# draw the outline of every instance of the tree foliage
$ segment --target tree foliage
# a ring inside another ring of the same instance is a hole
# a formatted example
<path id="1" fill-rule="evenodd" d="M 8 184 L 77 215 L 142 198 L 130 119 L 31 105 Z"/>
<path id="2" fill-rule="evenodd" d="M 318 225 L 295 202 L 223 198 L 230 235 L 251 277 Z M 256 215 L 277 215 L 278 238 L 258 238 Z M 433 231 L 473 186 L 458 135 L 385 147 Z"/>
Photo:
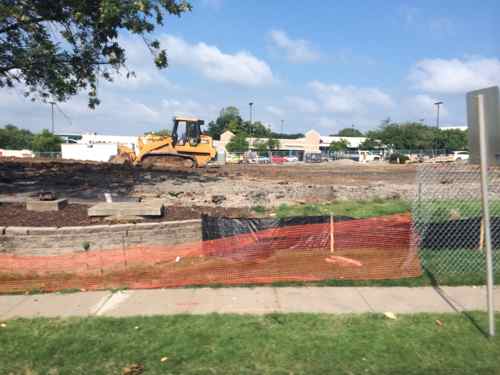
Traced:
<path id="1" fill-rule="evenodd" d="M 62 139 L 45 129 L 40 133 L 34 134 L 30 131 L 25 129 L 21 129 L 13 125 L 8 124 L 4 128 L 0 128 L 0 148 L 14 150 L 28 149 L 37 152 L 60 152 L 60 144 L 62 143 Z"/>
<path id="2" fill-rule="evenodd" d="M 375 139 L 369 138 L 368 138 L 360 144 L 359 149 L 364 150 L 372 150 L 377 149 L 382 147 L 381 142 Z"/>
<path id="3" fill-rule="evenodd" d="M 220 135 L 224 132 L 228 130 L 235 134 L 238 134 L 242 132 L 253 138 L 267 138 L 271 137 L 271 130 L 259 121 L 255 121 L 251 123 L 248 121 L 243 121 L 239 111 L 235 106 L 223 108 L 215 121 L 211 121 L 208 125 L 208 134 L 215 139 L 220 139 Z"/>
<path id="4" fill-rule="evenodd" d="M 234 135 L 226 146 L 227 151 L 233 153 L 240 153 L 248 151 L 249 147 L 249 144 L 246 138 L 247 138 L 247 134 L 246 134 L 242 132 L 239 133 Z"/>
<path id="5" fill-rule="evenodd" d="M 208 125 L 208 129 L 207 133 L 214 139 L 220 139 L 220 135 L 229 129 L 229 124 L 233 122 L 237 124 L 238 128 L 240 123 L 242 123 L 242 119 L 240 115 L 239 111 L 235 106 L 231 106 L 222 109 L 219 114 L 219 115 L 215 121 L 210 121 Z"/>
<path id="6" fill-rule="evenodd" d="M 118 39 L 120 30 L 140 36 L 144 41 L 154 57 L 154 63 L 159 68 L 164 68 L 168 65 L 166 51 L 162 49 L 158 40 L 145 38 L 163 23 L 166 15 L 170 14 L 179 16 L 192 8 L 186 0 L 87 0 L 83 1 L 65 0 L 36 0 L 32 1 L 18 0 L 5 0 L 0 3 L 0 87 L 12 87 L 17 85 L 25 89 L 25 95 L 35 99 L 63 101 L 83 90 L 87 91 L 89 96 L 89 106 L 93 108 L 98 104 L 97 87 L 99 77 L 112 82 L 112 75 L 125 68 L 126 56 L 125 49 Z"/>
<path id="7" fill-rule="evenodd" d="M 363 133 L 359 130 L 354 128 L 344 128 L 338 132 L 337 136 L 346 137 L 363 137 Z"/>
<path id="8" fill-rule="evenodd" d="M 467 148 L 467 132 L 459 130 L 443 130 L 433 127 L 427 126 L 421 123 L 396 123 L 385 121 L 379 129 L 367 132 L 368 141 L 362 146 L 373 145 L 374 140 L 379 140 L 383 144 L 388 147 L 393 149 L 402 150 L 406 149 L 411 150 L 437 149 L 458 150 L 462 150 Z"/>
<path id="9" fill-rule="evenodd" d="M 61 145 L 62 141 L 61 138 L 53 134 L 46 129 L 45 129 L 40 133 L 35 135 L 33 139 L 32 146 L 32 150 L 36 152 L 61 152 Z"/>
<path id="10" fill-rule="evenodd" d="M 24 129 L 20 129 L 13 125 L 9 124 L 4 127 L 5 128 L 0 128 L 0 148 L 14 150 L 31 149 L 34 135 L 28 130 Z"/>
<path id="11" fill-rule="evenodd" d="M 268 138 L 266 143 L 268 148 L 270 151 L 279 149 L 280 145 L 280 144 L 279 140 L 271 137 L 269 138 Z"/>
<path id="12" fill-rule="evenodd" d="M 342 139 L 338 141 L 332 141 L 329 146 L 329 151 L 332 152 L 336 152 L 345 151 L 349 146 L 350 145 L 348 141 L 344 139 Z"/>

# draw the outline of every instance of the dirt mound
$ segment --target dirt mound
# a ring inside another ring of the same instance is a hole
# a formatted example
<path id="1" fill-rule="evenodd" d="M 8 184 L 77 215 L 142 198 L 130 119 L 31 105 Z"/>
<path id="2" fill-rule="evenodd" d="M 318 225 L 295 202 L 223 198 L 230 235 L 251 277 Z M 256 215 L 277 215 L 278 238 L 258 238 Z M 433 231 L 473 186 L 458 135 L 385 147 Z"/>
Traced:
<path id="1" fill-rule="evenodd" d="M 360 163 L 353 160 L 347 159 L 339 159 L 341 160 L 337 160 L 329 162 L 331 164 L 337 166 L 360 166 Z"/>
<path id="2" fill-rule="evenodd" d="M 53 227 L 76 226 L 82 226 L 104 224 L 110 224 L 104 218 L 94 217 L 88 217 L 87 212 L 89 205 L 79 204 L 70 204 L 58 211 L 52 212 L 43 212 L 27 211 L 25 204 L 19 203 L 0 203 L 0 226 L 22 226 L 37 227 L 48 226 Z M 167 206 L 165 216 L 157 218 L 145 218 L 143 222 L 173 221 L 178 220 L 199 219 L 202 214 L 206 214 L 215 216 L 238 217 L 247 217 L 253 215 L 249 209 L 242 208 L 202 207 L 195 206 L 193 207 Z"/>

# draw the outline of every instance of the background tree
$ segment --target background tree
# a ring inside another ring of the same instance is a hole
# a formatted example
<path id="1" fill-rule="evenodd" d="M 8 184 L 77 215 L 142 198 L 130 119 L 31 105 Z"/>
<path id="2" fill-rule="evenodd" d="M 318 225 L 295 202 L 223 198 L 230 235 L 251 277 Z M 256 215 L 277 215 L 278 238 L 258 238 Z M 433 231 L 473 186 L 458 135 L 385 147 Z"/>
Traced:
<path id="1" fill-rule="evenodd" d="M 239 112 L 237 108 L 233 106 L 229 106 L 221 110 L 219 115 L 215 121 L 210 121 L 208 125 L 208 129 L 207 133 L 214 139 L 220 139 L 220 135 L 224 132 L 229 129 L 229 124 L 232 123 L 232 129 L 239 129 L 235 131 L 238 132 L 240 127 L 242 123 L 242 119 Z"/>
<path id="2" fill-rule="evenodd" d="M 98 76 L 112 82 L 112 75 L 125 67 L 126 58 L 125 49 L 118 39 L 119 32 L 123 30 L 141 37 L 153 55 L 155 65 L 159 68 L 164 68 L 168 65 L 166 51 L 162 50 L 158 40 L 149 40 L 145 37 L 155 31 L 156 27 L 163 24 L 165 16 L 170 14 L 179 16 L 192 8 L 186 0 L 87 0 L 83 1 L 65 0 L 42 1 L 8 0 L 0 2 L 0 87 L 12 87 L 17 84 L 26 90 L 24 95 L 44 100 L 50 97 L 61 102 L 83 90 L 88 90 L 90 108 L 100 103 L 97 94 L 97 86 Z"/>
<path id="3" fill-rule="evenodd" d="M 249 147 L 249 144 L 247 140 L 246 141 L 247 136 L 245 133 L 241 132 L 239 133 L 234 135 L 226 146 L 227 151 L 233 153 L 240 153 L 248 151 Z"/>
<path id="4" fill-rule="evenodd" d="M 337 136 L 346 137 L 362 137 L 363 135 L 363 134 L 360 130 L 353 128 L 344 128 L 338 132 Z"/>
<path id="5" fill-rule="evenodd" d="M 267 147 L 269 151 L 275 150 L 279 149 L 280 145 L 280 144 L 279 140 L 271 137 L 267 139 Z"/>
<path id="6" fill-rule="evenodd" d="M 436 143 L 436 147 L 443 149 L 456 151 L 457 150 L 466 150 L 468 147 L 468 132 L 458 129 L 449 129 L 445 130 L 440 130 L 437 137 Z"/>
<path id="7" fill-rule="evenodd" d="M 362 150 L 371 150 L 376 149 L 381 147 L 381 142 L 377 140 L 370 138 L 368 138 L 360 144 L 359 148 Z"/>
<path id="8" fill-rule="evenodd" d="M 7 149 L 16 150 L 27 149 L 31 149 L 34 135 L 28 130 L 20 129 L 13 125 L 9 124 L 4 127 L 5 128 L 0 128 L 0 148 Z"/>
<path id="9" fill-rule="evenodd" d="M 329 151 L 332 152 L 339 152 L 344 151 L 348 149 L 350 144 L 349 143 L 347 140 L 343 139 L 342 139 L 338 141 L 332 141 L 329 146 Z"/>
<path id="10" fill-rule="evenodd" d="M 280 139 L 294 139 L 303 138 L 305 135 L 302 133 L 281 133 L 271 132 L 270 136 L 273 138 Z"/>
<path id="11" fill-rule="evenodd" d="M 253 143 L 252 148 L 259 153 L 264 153 L 268 151 L 269 150 L 267 142 L 261 140 L 257 140 L 257 141 Z"/>
<path id="12" fill-rule="evenodd" d="M 31 149 L 36 152 L 61 152 L 61 147 L 62 139 L 59 137 L 53 134 L 46 129 L 45 129 L 40 133 L 34 136 Z"/>
<path id="13" fill-rule="evenodd" d="M 401 150 L 405 149 L 412 150 L 425 150 L 436 149 L 459 150 L 467 149 L 467 132 L 459 130 L 442 130 L 419 123 L 394 123 L 385 121 L 379 129 L 368 132 L 367 137 L 373 140 L 380 140 L 382 144 L 394 149 Z"/>

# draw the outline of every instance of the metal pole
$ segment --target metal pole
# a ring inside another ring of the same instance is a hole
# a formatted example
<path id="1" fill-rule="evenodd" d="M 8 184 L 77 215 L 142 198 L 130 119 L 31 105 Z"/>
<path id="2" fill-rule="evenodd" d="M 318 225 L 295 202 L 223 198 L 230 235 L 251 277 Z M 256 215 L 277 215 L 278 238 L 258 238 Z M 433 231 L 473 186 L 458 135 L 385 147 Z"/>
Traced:
<path id="1" fill-rule="evenodd" d="M 489 330 L 489 334 L 491 337 L 495 336 L 495 319 L 494 312 L 493 289 L 493 265 L 492 256 L 491 235 L 488 188 L 488 171 L 487 148 L 486 129 L 484 109 L 484 99 L 483 95 L 477 95 L 478 109 L 478 120 L 479 134 L 480 156 L 481 184 L 482 204 L 484 227 L 484 236 L 486 252 L 487 299 Z"/>
<path id="2" fill-rule="evenodd" d="M 51 133 L 54 134 L 54 108 L 55 102 L 49 102 L 51 105 Z"/>
<path id="3" fill-rule="evenodd" d="M 284 120 L 281 120 L 281 134 L 283 134 L 284 130 Z"/>
<path id="4" fill-rule="evenodd" d="M 440 106 L 438 103 L 437 108 L 437 128 L 439 129 L 440 112 Z"/>

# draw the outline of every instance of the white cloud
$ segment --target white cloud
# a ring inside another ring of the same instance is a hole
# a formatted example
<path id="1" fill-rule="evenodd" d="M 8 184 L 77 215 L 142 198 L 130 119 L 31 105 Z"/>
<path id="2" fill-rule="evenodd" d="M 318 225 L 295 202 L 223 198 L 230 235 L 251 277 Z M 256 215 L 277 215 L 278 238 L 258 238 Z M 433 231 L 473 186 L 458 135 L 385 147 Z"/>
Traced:
<path id="1" fill-rule="evenodd" d="M 290 97 L 286 97 L 286 101 L 296 110 L 300 112 L 307 113 L 316 113 L 319 111 L 319 107 L 317 103 L 313 100 L 301 97 L 295 96 L 288 96 Z"/>
<path id="2" fill-rule="evenodd" d="M 435 104 L 438 100 L 437 98 L 424 94 L 419 94 L 412 97 L 403 100 L 402 105 L 403 112 L 406 116 L 406 120 L 411 121 L 418 121 L 422 119 L 428 123 L 430 121 L 435 118 L 436 114 L 436 108 Z M 446 104 L 442 104 L 440 107 L 440 113 L 441 117 L 446 118 L 449 113 Z"/>
<path id="3" fill-rule="evenodd" d="M 123 69 L 119 72 L 114 72 L 112 75 L 113 82 L 104 81 L 106 86 L 113 88 L 113 87 L 121 89 L 133 90 L 157 87 L 173 89 L 174 88 L 179 88 L 165 77 L 165 70 L 158 69 L 153 62 L 154 58 L 142 39 L 131 38 L 120 38 L 119 42 L 126 49 L 126 64 L 128 72 L 132 73 L 127 79 L 127 70 Z"/>
<path id="4" fill-rule="evenodd" d="M 284 51 L 286 54 L 287 58 L 290 62 L 299 63 L 309 62 L 316 61 L 320 58 L 320 54 L 313 48 L 307 40 L 301 39 L 292 39 L 287 35 L 285 31 L 281 30 L 272 30 L 269 34 L 273 46 Z"/>
<path id="5" fill-rule="evenodd" d="M 337 126 L 337 122 L 333 119 L 325 116 L 322 116 L 317 119 L 316 123 L 319 128 L 326 131 L 330 134 L 334 132 L 334 130 Z"/>
<path id="6" fill-rule="evenodd" d="M 266 111 L 273 115 L 278 117 L 282 117 L 284 113 L 284 111 L 280 108 L 270 105 L 266 107 Z"/>
<path id="7" fill-rule="evenodd" d="M 215 46 L 211 46 L 202 42 L 195 44 L 190 44 L 181 38 L 168 35 L 161 38 L 162 45 L 166 48 L 169 61 L 172 65 L 176 64 L 189 66 L 198 71 L 207 78 L 216 81 L 232 83 L 248 86 L 259 86 L 271 83 L 273 80 L 273 75 L 271 69 L 267 63 L 257 58 L 248 52 L 242 51 L 232 54 L 224 53 Z"/>
<path id="8" fill-rule="evenodd" d="M 318 81 L 314 81 L 308 84 L 321 102 L 326 111 L 334 113 L 346 114 L 367 111 L 374 107 L 389 108 L 393 107 L 394 103 L 390 96 L 377 88 L 368 88 L 352 86 L 353 85 L 345 86 L 334 84 L 325 84 Z"/>
<path id="9" fill-rule="evenodd" d="M 417 62 L 410 72 L 409 79 L 414 82 L 415 87 L 422 90 L 439 93 L 457 94 L 461 94 L 471 90 L 498 84 L 500 83 L 500 60 L 492 58 L 470 58 L 465 60 L 455 59 L 425 59 Z"/>

